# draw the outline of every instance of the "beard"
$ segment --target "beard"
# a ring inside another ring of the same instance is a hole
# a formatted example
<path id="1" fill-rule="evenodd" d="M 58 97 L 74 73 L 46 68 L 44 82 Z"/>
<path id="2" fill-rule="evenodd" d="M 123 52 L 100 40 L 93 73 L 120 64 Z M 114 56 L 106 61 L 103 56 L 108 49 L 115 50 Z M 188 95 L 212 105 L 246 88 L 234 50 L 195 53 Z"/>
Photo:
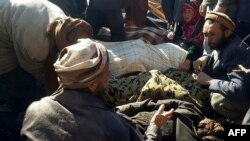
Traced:
<path id="1" fill-rule="evenodd" d="M 220 40 L 220 42 L 216 43 L 209 43 L 209 46 L 211 50 L 222 50 L 220 49 L 224 48 L 224 44 L 226 43 L 227 39 L 224 35 Z"/>

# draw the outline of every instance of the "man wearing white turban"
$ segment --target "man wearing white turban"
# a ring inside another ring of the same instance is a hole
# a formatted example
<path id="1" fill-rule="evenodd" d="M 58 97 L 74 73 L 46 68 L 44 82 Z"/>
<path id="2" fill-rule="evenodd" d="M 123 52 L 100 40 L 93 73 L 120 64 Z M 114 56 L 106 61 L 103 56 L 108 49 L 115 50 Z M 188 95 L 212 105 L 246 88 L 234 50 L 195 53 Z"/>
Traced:
<path id="1" fill-rule="evenodd" d="M 30 105 L 25 114 L 21 135 L 27 140 L 45 141 L 46 140 L 83 141 L 81 140 L 94 141 L 100 140 L 105 141 L 137 141 L 144 140 L 138 130 L 122 116 L 110 108 L 107 107 L 103 98 L 106 89 L 108 85 L 108 80 L 109 72 L 108 65 L 109 63 L 107 51 L 103 45 L 88 39 L 83 39 L 84 44 L 80 43 L 69 46 L 62 50 L 58 59 L 54 65 L 57 73 L 60 86 L 58 90 L 51 96 L 46 97 Z M 173 109 L 168 112 L 164 112 L 164 105 L 161 105 L 158 110 L 153 116 L 146 132 L 147 140 L 158 140 L 160 136 L 160 128 L 172 117 Z"/>

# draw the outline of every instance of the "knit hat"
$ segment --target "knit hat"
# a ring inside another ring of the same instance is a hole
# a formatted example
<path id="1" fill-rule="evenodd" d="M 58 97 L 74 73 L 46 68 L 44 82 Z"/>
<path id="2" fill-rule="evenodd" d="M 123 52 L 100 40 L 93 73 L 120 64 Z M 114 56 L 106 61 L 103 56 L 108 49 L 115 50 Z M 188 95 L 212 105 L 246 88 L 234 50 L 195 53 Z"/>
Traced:
<path id="1" fill-rule="evenodd" d="M 208 12 L 206 15 L 205 20 L 209 19 L 217 22 L 221 24 L 227 28 L 228 29 L 232 31 L 234 31 L 235 27 L 236 27 L 235 24 L 230 17 L 225 14 L 220 12 L 216 12 L 212 11 L 213 12 Z"/>
<path id="2" fill-rule="evenodd" d="M 57 61 L 54 63 L 55 71 L 57 72 L 58 76 L 58 80 L 60 84 L 60 87 L 75 89 L 78 88 L 85 88 L 90 84 L 97 81 L 108 69 L 108 56 L 106 48 L 101 44 L 96 42 L 89 39 L 82 39 L 77 43 L 67 47 L 62 50 Z"/>

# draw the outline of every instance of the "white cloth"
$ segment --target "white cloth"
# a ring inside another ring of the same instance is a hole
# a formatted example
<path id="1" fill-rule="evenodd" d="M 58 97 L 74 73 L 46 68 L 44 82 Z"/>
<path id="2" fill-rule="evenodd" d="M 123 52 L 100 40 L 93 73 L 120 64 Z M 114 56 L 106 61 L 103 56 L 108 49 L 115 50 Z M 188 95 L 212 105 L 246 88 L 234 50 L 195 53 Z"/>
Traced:
<path id="1" fill-rule="evenodd" d="M 64 48 L 61 52 L 58 59 L 57 60 L 54 64 L 55 70 L 57 72 L 58 76 L 59 83 L 61 83 L 63 88 L 64 87 L 71 88 L 71 89 L 76 88 L 84 88 L 88 86 L 90 84 L 96 81 L 106 70 L 107 73 L 108 67 L 108 62 L 107 51 L 105 47 L 101 44 L 93 41 L 89 39 L 83 39 L 78 41 L 80 41 L 80 42 Z"/>
<path id="2" fill-rule="evenodd" d="M 107 47 L 109 56 L 110 64 L 110 74 L 113 76 L 118 76 L 129 73 L 137 71 L 141 71 L 144 72 L 149 70 L 156 69 L 162 72 L 169 68 L 179 68 L 180 64 L 182 64 L 185 60 L 187 55 L 187 51 L 174 44 L 170 43 L 166 43 L 157 45 L 151 45 L 146 43 L 140 39 L 136 40 L 132 40 L 123 42 L 99 42 L 102 44 L 106 47 Z"/>
<path id="3" fill-rule="evenodd" d="M 19 66 L 21 67 L 38 78 L 43 76 L 42 68 L 47 58 L 49 50 L 49 43 L 46 37 L 46 29 L 48 24 L 53 22 L 56 19 L 66 17 L 62 10 L 53 4 L 45 0 L 0 0 L 0 74 L 5 73 Z"/>

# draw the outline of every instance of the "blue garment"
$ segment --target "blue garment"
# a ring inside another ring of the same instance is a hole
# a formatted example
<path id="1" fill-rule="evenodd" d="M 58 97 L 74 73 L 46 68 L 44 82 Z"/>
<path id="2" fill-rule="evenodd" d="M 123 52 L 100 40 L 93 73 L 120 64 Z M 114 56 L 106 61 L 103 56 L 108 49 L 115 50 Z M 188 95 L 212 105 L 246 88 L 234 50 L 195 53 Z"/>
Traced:
<path id="1" fill-rule="evenodd" d="M 250 62 L 247 60 L 250 60 L 250 51 L 249 47 L 245 46 L 244 45 L 240 46 L 241 40 L 236 36 L 235 36 L 230 39 L 233 39 L 228 42 L 229 43 L 224 44 L 223 48 L 219 53 L 217 58 L 216 59 L 214 53 L 212 53 L 212 55 L 208 62 L 207 66 L 206 67 L 205 72 L 213 78 L 216 79 L 211 82 L 209 89 L 213 92 L 221 93 L 222 94 L 227 97 L 236 98 L 240 100 L 243 100 L 247 98 L 250 99 L 249 94 L 250 90 L 248 90 L 249 80 L 249 74 L 247 78 L 246 75 L 232 72 L 232 70 L 237 69 L 239 64 L 241 64 L 247 68 L 249 68 L 250 66 Z"/>
<path id="2" fill-rule="evenodd" d="M 240 21 L 250 23 L 250 14 L 249 10 L 250 6 L 250 1 L 248 0 L 238 0 L 238 10 L 237 19 Z"/>

